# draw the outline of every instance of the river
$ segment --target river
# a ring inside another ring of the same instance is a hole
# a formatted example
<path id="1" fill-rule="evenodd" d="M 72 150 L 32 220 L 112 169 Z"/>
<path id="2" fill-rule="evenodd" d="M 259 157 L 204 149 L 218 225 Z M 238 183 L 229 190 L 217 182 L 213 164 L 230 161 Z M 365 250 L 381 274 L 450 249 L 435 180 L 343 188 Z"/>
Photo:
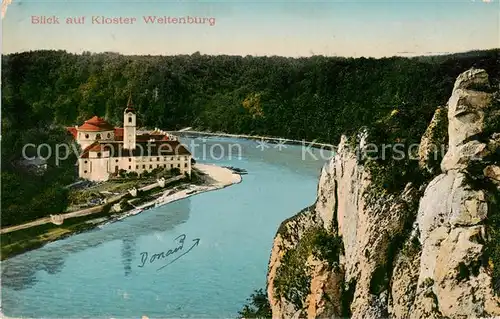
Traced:
<path id="1" fill-rule="evenodd" d="M 234 318 L 254 289 L 265 288 L 267 265 L 274 235 L 281 222 L 314 202 L 320 170 L 325 161 L 318 150 L 314 150 L 315 158 L 301 146 L 271 144 L 261 145 L 256 141 L 225 138 L 187 138 L 182 141 L 191 148 L 195 157 L 201 162 L 238 167 L 248 171 L 241 183 L 219 190 L 200 194 L 160 207 L 152 209 L 109 225 L 48 244 L 41 248 L 12 258 L 2 263 L 2 310 L 5 315 L 13 317 L 46 318 L 138 318 L 144 315 L 153 318 Z"/>

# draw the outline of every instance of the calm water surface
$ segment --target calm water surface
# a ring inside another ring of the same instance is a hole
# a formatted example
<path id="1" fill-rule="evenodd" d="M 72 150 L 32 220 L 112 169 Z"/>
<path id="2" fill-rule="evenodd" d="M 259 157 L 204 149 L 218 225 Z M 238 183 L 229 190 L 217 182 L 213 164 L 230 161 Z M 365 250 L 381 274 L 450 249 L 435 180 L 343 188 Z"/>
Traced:
<path id="1" fill-rule="evenodd" d="M 289 146 L 280 150 L 273 144 L 261 151 L 255 141 L 232 139 L 183 139 L 194 151 L 194 155 L 202 162 L 233 166 L 247 170 L 242 183 L 220 190 L 201 194 L 160 207 L 92 231 L 70 237 L 8 260 L 2 263 L 2 310 L 8 316 L 40 318 L 139 318 L 143 315 L 153 318 L 234 318 L 254 289 L 265 288 L 267 265 L 273 238 L 280 223 L 314 202 L 319 173 L 324 161 L 314 159 L 306 153 L 304 158 L 301 146 Z M 149 263 L 152 254 L 165 252 L 165 257 Z M 182 249 L 174 251 L 180 245 L 178 237 L 184 234 L 185 238 Z M 148 261 L 141 268 L 142 262 L 141 253 L 148 253 Z M 179 259 L 160 270 L 156 270 L 177 257 Z M 235 146 L 228 152 L 229 146 L 240 145 L 241 154 Z M 204 158 L 211 155 L 220 160 Z M 193 146 L 192 141 L 205 146 Z M 192 247 L 189 252 L 179 257 Z"/>

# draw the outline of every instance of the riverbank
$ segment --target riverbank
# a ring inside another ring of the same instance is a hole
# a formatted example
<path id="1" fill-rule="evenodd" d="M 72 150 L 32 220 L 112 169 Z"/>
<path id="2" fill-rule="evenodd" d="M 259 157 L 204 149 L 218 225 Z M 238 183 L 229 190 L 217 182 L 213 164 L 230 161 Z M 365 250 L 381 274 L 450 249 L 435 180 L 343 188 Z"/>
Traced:
<path id="1" fill-rule="evenodd" d="M 295 140 L 276 137 L 253 135 L 237 134 L 233 134 L 221 132 L 208 132 L 202 131 L 190 130 L 190 128 L 186 128 L 178 131 L 174 131 L 168 132 L 181 136 L 185 135 L 188 136 L 203 136 L 224 137 L 237 138 L 253 140 L 257 140 L 264 141 L 268 143 L 278 143 L 294 145 L 303 145 L 318 148 L 326 149 L 330 150 L 334 150 L 336 146 L 331 144 L 315 142 L 316 141 Z"/>
<path id="2" fill-rule="evenodd" d="M 64 220 L 61 225 L 56 225 L 52 223 L 45 224 L 14 231 L 0 236 L 1 240 L 1 261 L 23 253 L 27 251 L 39 248 L 48 243 L 58 240 L 108 224 L 131 216 L 140 212 L 144 212 L 149 208 L 161 206 L 196 194 L 219 189 L 241 182 L 241 176 L 227 168 L 205 164 L 195 164 L 194 168 L 198 170 L 202 175 L 204 182 L 202 185 L 187 184 L 182 184 L 171 189 L 163 189 L 150 195 L 155 199 L 147 201 L 128 210 L 117 213 L 100 213 Z"/>
<path id="3" fill-rule="evenodd" d="M 138 205 L 133 209 L 120 215 L 119 217 L 113 220 L 100 223 L 96 226 L 100 227 L 136 214 L 148 209 L 165 205 L 197 194 L 220 189 L 242 182 L 242 176 L 228 168 L 207 164 L 195 164 L 195 168 L 205 175 L 209 179 L 207 185 L 190 185 L 185 188 L 179 189 L 171 189 L 161 192 L 159 196 L 155 199 Z"/>

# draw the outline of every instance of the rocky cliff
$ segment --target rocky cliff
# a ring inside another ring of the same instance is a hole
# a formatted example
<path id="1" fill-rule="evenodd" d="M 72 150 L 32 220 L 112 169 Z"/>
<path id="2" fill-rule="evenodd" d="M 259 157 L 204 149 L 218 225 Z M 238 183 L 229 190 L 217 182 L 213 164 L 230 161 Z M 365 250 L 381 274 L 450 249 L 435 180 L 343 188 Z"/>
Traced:
<path id="1" fill-rule="evenodd" d="M 316 203 L 283 223 L 277 233 L 271 253 L 267 283 L 268 296 L 274 318 L 459 318 L 500 316 L 500 120 L 499 95 L 490 84 L 488 75 L 484 70 L 470 69 L 458 77 L 447 105 L 438 109 L 422 139 L 415 159 L 424 177 L 423 181 L 406 183 L 399 191 L 380 191 L 372 161 L 362 156 L 371 142 L 369 133 L 362 132 L 356 142 L 346 136 L 342 137 L 335 156 L 324 167 L 321 173 Z"/>

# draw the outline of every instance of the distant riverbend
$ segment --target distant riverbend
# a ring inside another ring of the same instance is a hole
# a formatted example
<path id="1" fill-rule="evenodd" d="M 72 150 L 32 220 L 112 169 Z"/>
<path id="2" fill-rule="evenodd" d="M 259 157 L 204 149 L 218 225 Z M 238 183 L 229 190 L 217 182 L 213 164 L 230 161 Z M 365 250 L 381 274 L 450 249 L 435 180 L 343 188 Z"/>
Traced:
<path id="1" fill-rule="evenodd" d="M 220 132 L 214 132 L 196 131 L 188 129 L 187 130 L 176 131 L 172 133 L 189 137 L 190 136 L 200 136 L 223 137 L 227 137 L 237 139 L 241 139 L 260 140 L 264 141 L 268 143 L 281 143 L 291 145 L 302 145 L 308 147 L 320 148 L 328 150 L 334 150 L 336 146 L 331 144 L 318 142 L 314 141 L 298 140 L 288 139 L 277 137 L 262 136 L 256 135 L 235 134 Z"/>

